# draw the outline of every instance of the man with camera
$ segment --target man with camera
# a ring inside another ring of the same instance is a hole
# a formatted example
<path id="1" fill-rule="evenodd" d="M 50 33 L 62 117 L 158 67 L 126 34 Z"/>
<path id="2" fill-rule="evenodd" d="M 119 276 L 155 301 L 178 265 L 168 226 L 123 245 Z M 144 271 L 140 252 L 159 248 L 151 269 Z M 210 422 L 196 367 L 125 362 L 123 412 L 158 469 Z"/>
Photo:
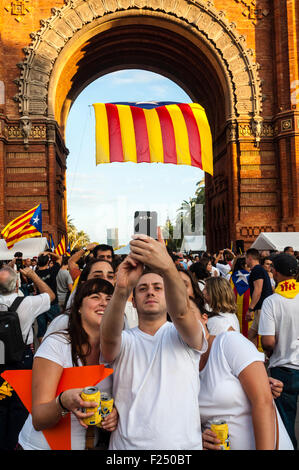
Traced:
<path id="1" fill-rule="evenodd" d="M 5 359 L 5 350 L 0 362 L 0 373 L 8 369 L 29 369 L 32 367 L 33 355 L 32 347 L 33 339 L 33 332 L 32 325 L 35 319 L 41 314 L 50 308 L 50 302 L 56 297 L 47 284 L 38 277 L 33 270 L 28 268 L 20 268 L 20 272 L 34 283 L 35 288 L 39 290 L 40 295 L 24 297 L 20 304 L 15 310 L 18 315 L 22 336 L 25 346 L 23 357 L 20 362 L 7 363 L 7 359 Z M 12 391 L 12 395 L 0 400 L 0 450 L 13 450 L 17 443 L 18 434 L 24 423 L 27 417 L 28 413 L 23 405 L 14 391 Z M 18 297 L 19 287 L 19 282 L 17 272 L 9 266 L 5 266 L 0 271 L 0 309 L 2 312 L 6 311 L 11 307 Z"/>
<path id="2" fill-rule="evenodd" d="M 112 363 L 113 371 L 113 393 L 119 416 L 119 422 L 117 430 L 113 432 L 110 441 L 110 449 L 115 450 L 144 449 L 202 449 L 200 418 L 198 403 L 199 379 L 199 362 L 201 354 L 206 350 L 207 346 L 202 327 L 192 310 L 188 308 L 189 300 L 185 286 L 165 246 L 159 228 L 158 240 L 140 235 L 130 242 L 131 252 L 119 267 L 117 274 L 114 293 L 105 311 L 101 326 L 101 350 L 105 360 Z M 133 288 L 133 304 L 137 310 L 139 321 L 138 327 L 123 331 L 124 307 Z M 167 313 L 170 315 L 172 322 L 167 322 Z M 150 271 L 144 271 L 145 265 Z"/>

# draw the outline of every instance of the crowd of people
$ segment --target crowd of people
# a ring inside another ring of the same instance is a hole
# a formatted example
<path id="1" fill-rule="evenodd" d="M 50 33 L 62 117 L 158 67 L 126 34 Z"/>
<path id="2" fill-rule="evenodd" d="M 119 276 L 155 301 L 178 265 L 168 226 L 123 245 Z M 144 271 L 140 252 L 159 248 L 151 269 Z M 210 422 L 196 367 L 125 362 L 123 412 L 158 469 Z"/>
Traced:
<path id="1" fill-rule="evenodd" d="M 157 240 L 141 235 L 132 237 L 129 255 L 116 256 L 110 245 L 91 243 L 67 256 L 59 256 L 49 250 L 39 254 L 36 258 L 23 260 L 21 253 L 16 253 L 12 262 L 4 263 L 0 270 L 0 311 L 15 310 L 18 316 L 25 349 L 20 360 L 0 364 L 0 372 L 9 369 L 32 369 L 32 411 L 29 415 L 14 390 L 0 398 L 0 449 L 50 450 L 42 430 L 54 428 L 67 414 L 71 414 L 71 448 L 80 450 L 92 448 L 117 450 L 172 449 L 220 449 L 218 437 L 210 429 L 213 419 L 218 418 L 228 423 L 231 450 L 276 449 L 297 449 L 295 423 L 299 390 L 299 286 L 298 253 L 288 246 L 283 253 L 260 252 L 252 248 L 240 255 L 227 248 L 214 254 L 205 251 L 195 254 L 174 253 L 167 250 L 159 228 Z M 82 420 L 92 414 L 82 411 L 96 403 L 82 401 L 80 389 L 70 389 L 55 395 L 64 368 L 100 364 L 109 364 L 114 373 L 98 384 L 99 389 L 113 395 L 114 409 L 99 428 L 87 426 Z"/>

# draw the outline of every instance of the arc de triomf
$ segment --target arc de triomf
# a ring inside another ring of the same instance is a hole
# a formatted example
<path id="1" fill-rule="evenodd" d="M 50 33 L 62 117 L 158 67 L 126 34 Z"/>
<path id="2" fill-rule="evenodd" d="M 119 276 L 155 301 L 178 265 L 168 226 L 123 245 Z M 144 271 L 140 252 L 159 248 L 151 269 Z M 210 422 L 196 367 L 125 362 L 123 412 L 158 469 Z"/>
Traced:
<path id="1" fill-rule="evenodd" d="M 131 68 L 147 69 L 165 75 L 180 85 L 194 101 L 204 106 L 212 129 L 214 148 L 214 177 L 206 176 L 207 243 L 210 250 L 230 245 L 231 240 L 243 239 L 247 247 L 261 231 L 299 231 L 299 76 L 298 61 L 299 39 L 299 4 L 297 0 L 59 0 L 2 0 L 0 15 L 1 40 L 0 57 L 0 229 L 12 219 L 41 202 L 43 209 L 43 232 L 52 234 L 56 243 L 66 230 L 66 171 L 68 151 L 64 139 L 66 122 L 71 105 L 85 86 L 98 77 L 115 70 Z"/>

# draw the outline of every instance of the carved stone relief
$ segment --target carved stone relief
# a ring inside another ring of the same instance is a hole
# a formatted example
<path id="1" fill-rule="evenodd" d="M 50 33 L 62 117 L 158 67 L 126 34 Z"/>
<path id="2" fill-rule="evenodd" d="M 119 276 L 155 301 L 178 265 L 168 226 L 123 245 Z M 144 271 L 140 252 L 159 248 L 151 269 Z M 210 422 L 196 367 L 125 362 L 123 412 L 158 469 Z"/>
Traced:
<path id="1" fill-rule="evenodd" d="M 142 9 L 142 15 L 155 9 L 158 16 L 169 18 L 175 17 L 193 27 L 200 38 L 207 43 L 222 64 L 230 89 L 230 98 L 231 106 L 229 119 L 234 119 L 240 116 L 249 116 L 252 120 L 252 125 L 257 139 L 260 139 L 260 125 L 255 125 L 261 121 L 262 101 L 261 83 L 258 72 L 258 65 L 253 60 L 252 51 L 246 48 L 246 42 L 244 36 L 238 34 L 235 24 L 229 22 L 224 12 L 216 9 L 213 2 L 200 0 L 194 1 L 182 0 L 176 2 L 172 0 L 66 0 L 66 4 L 60 8 L 53 8 L 51 18 L 41 21 L 41 27 L 39 31 L 31 34 L 32 44 L 24 49 L 25 59 L 19 66 L 21 73 L 16 82 L 19 88 L 19 92 L 14 98 L 19 104 L 19 110 L 22 116 L 49 116 L 48 101 L 48 91 L 49 83 L 54 64 L 64 46 L 75 33 L 94 20 L 111 12 Z"/>

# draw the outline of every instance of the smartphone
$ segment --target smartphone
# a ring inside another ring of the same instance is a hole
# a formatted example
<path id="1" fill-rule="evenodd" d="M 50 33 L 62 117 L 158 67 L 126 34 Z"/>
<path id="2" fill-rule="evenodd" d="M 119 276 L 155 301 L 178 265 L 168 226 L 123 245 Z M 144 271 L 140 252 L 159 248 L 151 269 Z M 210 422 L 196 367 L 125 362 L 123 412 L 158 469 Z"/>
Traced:
<path id="1" fill-rule="evenodd" d="M 136 235 L 140 234 L 144 234 L 151 237 L 155 239 L 157 239 L 157 212 L 153 211 L 136 211 L 134 215 L 134 234 Z"/>

